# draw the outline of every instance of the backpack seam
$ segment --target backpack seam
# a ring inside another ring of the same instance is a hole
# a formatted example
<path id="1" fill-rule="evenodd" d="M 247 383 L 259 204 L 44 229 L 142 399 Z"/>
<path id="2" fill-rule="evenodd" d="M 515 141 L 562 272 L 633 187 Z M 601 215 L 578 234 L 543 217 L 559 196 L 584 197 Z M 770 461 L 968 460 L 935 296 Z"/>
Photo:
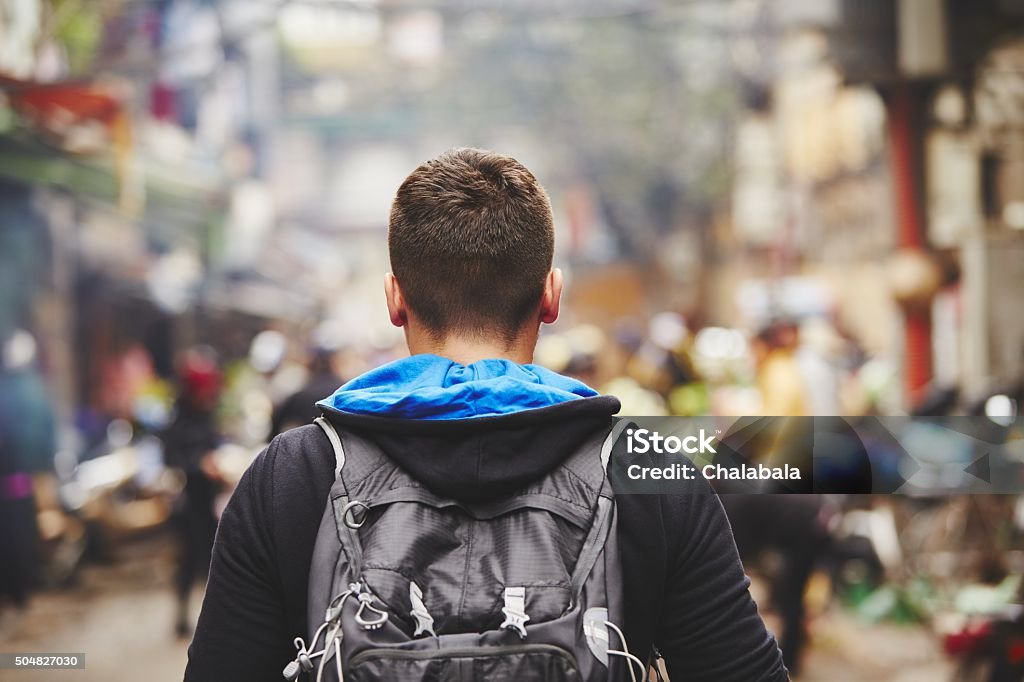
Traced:
<path id="1" fill-rule="evenodd" d="M 353 488 L 362 486 L 366 481 L 369 478 L 379 470 L 384 467 L 390 464 L 398 469 L 397 465 L 389 460 L 386 456 L 383 456 L 381 462 L 375 466 L 369 471 L 362 475 L 358 480 L 353 482 Z M 347 491 L 349 486 L 342 479 Z"/>
<path id="2" fill-rule="evenodd" d="M 533 581 L 529 582 L 517 581 L 514 586 L 541 588 L 548 588 L 570 590 L 572 585 L 568 582 Z M 411 582 L 417 582 L 417 578 L 413 576 L 408 575 L 406 571 L 396 568 L 380 565 L 376 565 L 364 564 L 364 568 L 368 570 L 379 570 L 394 573 Z"/>
<path id="3" fill-rule="evenodd" d="M 584 511 L 590 511 L 593 507 L 583 505 L 555 494 L 547 492 L 538 492 L 529 494 L 548 497 L 559 500 L 569 505 L 580 509 Z"/>
<path id="4" fill-rule="evenodd" d="M 589 492 L 599 495 L 601 488 L 592 486 L 589 482 L 567 466 L 563 466 L 562 469 L 567 472 L 580 483 L 587 488 Z M 592 507 L 580 505 L 575 505 L 585 509 L 591 509 Z M 565 501 L 571 504 L 575 504 L 567 500 Z"/>
<path id="5" fill-rule="evenodd" d="M 460 628 L 464 627 L 464 611 L 470 574 L 469 572 L 473 546 L 475 538 L 476 525 L 481 522 L 475 520 L 469 524 L 469 534 L 464 565 L 464 574 L 458 611 L 455 615 L 459 624 Z"/>
<path id="6" fill-rule="evenodd" d="M 454 502 L 456 507 L 461 508 L 464 506 L 471 508 L 476 505 L 469 503 L 463 502 L 455 498 L 448 498 L 438 495 L 425 486 L 414 483 L 409 485 L 405 483 L 380 491 L 383 493 L 388 493 L 406 488 L 417 490 L 424 490 L 444 501 L 450 501 Z M 509 500 L 527 495 L 534 495 L 542 497 L 549 497 L 563 502 L 584 511 L 590 511 L 593 507 L 584 505 L 553 493 L 547 492 L 521 492 L 507 496 Z M 470 514 L 466 514 L 478 521 L 486 521 L 491 519 L 478 519 Z M 411 502 L 432 506 L 428 503 L 415 500 Z M 592 493 L 595 489 L 590 489 Z"/>

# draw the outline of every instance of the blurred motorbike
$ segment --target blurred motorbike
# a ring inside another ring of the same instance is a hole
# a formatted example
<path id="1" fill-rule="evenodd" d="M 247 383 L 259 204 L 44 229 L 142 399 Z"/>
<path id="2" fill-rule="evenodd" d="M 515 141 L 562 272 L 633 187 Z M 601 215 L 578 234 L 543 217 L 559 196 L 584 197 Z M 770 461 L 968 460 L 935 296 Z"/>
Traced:
<path id="1" fill-rule="evenodd" d="M 832 537 L 826 561 L 833 590 L 841 596 L 852 596 L 858 593 L 866 594 L 883 583 L 887 572 L 900 561 L 898 543 L 894 540 L 895 528 L 891 510 L 883 505 L 873 505 L 870 498 L 836 495 L 830 499 L 839 512 L 831 529 Z"/>
<path id="2" fill-rule="evenodd" d="M 181 473 L 165 466 L 161 443 L 156 437 L 146 434 L 134 438 L 129 424 L 116 422 L 111 425 L 111 435 L 102 453 L 80 461 L 61 487 L 61 496 L 66 506 L 88 529 L 90 548 L 102 557 L 107 557 L 114 545 L 127 538 L 163 526 L 171 516 L 174 501 L 184 485 Z"/>
<path id="3" fill-rule="evenodd" d="M 59 485 L 59 504 L 49 505 L 47 527 L 69 529 L 80 523 L 86 531 L 89 549 L 100 557 L 108 558 L 113 547 L 127 539 L 162 527 L 171 519 L 184 486 L 184 472 L 165 465 L 162 444 L 159 438 L 148 434 L 133 436 L 130 425 L 114 423 L 112 427 L 111 443 L 98 454 L 77 463 L 68 479 Z M 217 499 L 216 511 L 219 516 L 239 479 L 259 451 L 227 442 L 212 453 L 211 461 L 225 487 Z"/>
<path id="4" fill-rule="evenodd" d="M 88 535 L 84 521 L 69 510 L 62 497 L 60 479 L 52 473 L 42 473 L 32 476 L 37 512 L 37 527 L 39 532 L 41 565 L 42 569 L 41 582 L 47 586 L 61 586 L 73 581 L 88 547 Z"/>
<path id="5" fill-rule="evenodd" d="M 955 612 L 937 620 L 945 626 L 942 640 L 945 653 L 956 662 L 953 682 L 1018 682 L 1024 678 L 1024 605 L 1017 603 L 1020 588 L 1012 589 L 1020 580 L 1018 576 L 995 586 L 968 586 L 957 598 Z"/>

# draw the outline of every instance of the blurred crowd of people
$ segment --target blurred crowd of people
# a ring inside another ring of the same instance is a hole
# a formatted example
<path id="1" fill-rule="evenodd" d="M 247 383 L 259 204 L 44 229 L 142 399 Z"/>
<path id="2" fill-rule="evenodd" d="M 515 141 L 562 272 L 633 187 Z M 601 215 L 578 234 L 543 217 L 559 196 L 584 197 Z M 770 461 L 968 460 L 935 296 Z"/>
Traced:
<path id="1" fill-rule="evenodd" d="M 300 341 L 272 328 L 253 335 L 245 355 L 225 358 L 223 349 L 199 345 L 178 352 L 174 376 L 160 377 L 150 354 L 142 344 L 130 345 L 104 366 L 97 404 L 78 408 L 70 428 L 57 421 L 37 366 L 34 340 L 21 331 L 5 343 L 0 412 L 8 438 L 2 443 L 0 502 L 12 508 L 6 518 L 30 517 L 31 499 L 56 512 L 72 496 L 72 506 L 88 506 L 88 487 L 116 487 L 110 480 L 90 473 L 95 462 L 109 460 L 111 454 L 132 452 L 136 460 L 125 477 L 138 489 L 143 479 L 160 494 L 185 490 L 172 510 L 179 513 L 186 537 L 201 540 L 185 544 L 190 565 L 201 566 L 213 535 L 215 511 L 225 500 L 224 491 L 256 452 L 278 432 L 309 422 L 317 415 L 316 402 L 359 373 L 405 354 L 405 348 L 391 340 L 372 346 L 351 346 L 329 324 L 322 324 Z M 869 358 L 854 339 L 829 318 L 773 319 L 755 329 L 712 327 L 692 329 L 681 315 L 666 311 L 645 322 L 623 321 L 603 329 L 590 323 L 554 328 L 539 340 L 535 362 L 579 379 L 606 393 L 620 397 L 623 416 L 772 415 L 776 416 L 892 414 L 888 401 L 898 389 L 897 373 L 882 360 Z M 4 589 L 27 582 L 11 576 L 33 572 L 5 562 Z M 67 532 L 68 521 L 46 523 L 44 539 Z M 26 537 L 36 533 L 25 522 L 17 532 Z M 231 476 L 217 471 L 217 462 L 236 470 Z M 182 591 L 189 579 L 191 569 L 182 571 Z M 162 476 L 162 469 L 175 471 L 175 476 Z M 20 602 L 27 588 L 16 588 Z"/>
<path id="2" fill-rule="evenodd" d="M 623 400 L 623 414 L 648 416 L 757 415 L 791 416 L 804 415 L 855 415 L 879 413 L 888 408 L 898 387 L 897 373 L 883 360 L 869 358 L 854 338 L 827 317 L 771 319 L 752 329 L 713 327 L 691 330 L 682 315 L 666 312 L 653 316 L 649 323 L 623 322 L 608 333 L 593 325 L 581 325 L 542 337 L 537 351 L 537 362 L 585 381 Z"/>
<path id="3" fill-rule="evenodd" d="M 6 438 L 0 442 L 0 539 L 8 551 L 0 555 L 0 605 L 24 606 L 33 588 L 63 583 L 88 558 L 111 558 L 110 548 L 125 538 L 162 528 L 173 528 L 180 549 L 175 584 L 178 608 L 173 629 L 182 637 L 191 633 L 190 592 L 206 573 L 219 515 L 231 491 L 254 456 L 277 433 L 311 421 L 317 415 L 316 402 L 359 373 L 405 354 L 399 343 L 355 348 L 321 325 L 303 344 L 272 328 L 254 335 L 244 356 L 228 358 L 211 346 L 192 346 L 178 353 L 174 376 L 161 378 L 142 345 L 129 346 L 106 370 L 103 407 L 79 410 L 71 437 L 61 429 L 38 371 L 31 337 L 23 333 L 6 342 L 0 389 L 0 418 Z M 771 415 L 776 416 L 885 414 L 898 380 L 882 360 L 869 358 L 852 337 L 827 318 L 771 320 L 755 330 L 715 327 L 691 329 L 682 316 L 669 312 L 654 316 L 645 324 L 626 322 L 604 329 L 588 324 L 557 328 L 541 337 L 535 362 L 572 376 L 621 399 L 623 416 Z M 778 560 L 767 564 L 771 606 L 780 618 L 780 641 L 789 669 L 797 672 L 807 640 L 806 596 L 813 573 L 829 562 L 843 563 L 849 548 L 835 542 L 834 532 L 845 503 L 820 496 L 722 496 L 748 569 L 759 571 L 766 555 Z M 873 585 L 883 581 L 883 564 L 872 552 L 852 554 L 870 564 Z M 940 409 L 925 401 L 918 413 Z M 1013 572 L 1004 567 L 1000 580 Z"/>
<path id="4" fill-rule="evenodd" d="M 26 332 L 18 332 L 5 342 L 0 387 L 0 540 L 6 549 L 0 556 L 0 609 L 25 607 L 33 590 L 69 583 L 85 560 L 112 558 L 117 542 L 145 533 L 171 527 L 178 539 L 179 557 L 175 583 L 178 605 L 175 629 L 183 637 L 190 632 L 189 596 L 195 584 L 204 578 L 219 516 L 232 489 L 256 453 L 278 432 L 311 421 L 316 415 L 315 403 L 360 371 L 368 360 L 387 361 L 391 349 L 355 354 L 321 338 L 299 345 L 278 331 L 266 331 L 254 337 L 247 356 L 226 360 L 213 346 L 192 346 L 179 352 L 172 377 L 160 377 L 146 348 L 133 344 L 105 366 L 98 405 L 78 408 L 70 425 L 61 423 L 38 366 L 35 342 Z"/>

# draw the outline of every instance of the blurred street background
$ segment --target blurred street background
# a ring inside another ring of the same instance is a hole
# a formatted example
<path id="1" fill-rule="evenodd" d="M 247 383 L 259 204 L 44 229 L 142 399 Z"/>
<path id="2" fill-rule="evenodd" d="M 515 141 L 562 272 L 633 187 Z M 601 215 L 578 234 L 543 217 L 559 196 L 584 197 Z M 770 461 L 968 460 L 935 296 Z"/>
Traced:
<path id="1" fill-rule="evenodd" d="M 1024 459 L 1018 416 L 1024 377 L 1024 0 L 104 0 L 0 0 L 0 651 L 84 651 L 86 671 L 0 671 L 0 680 L 178 680 L 181 676 L 217 515 L 245 467 L 275 433 L 313 418 L 312 403 L 362 371 L 405 354 L 402 336 L 388 321 L 382 292 L 389 204 L 400 182 L 419 163 L 453 146 L 482 146 L 519 158 L 551 194 L 557 229 L 556 262 L 568 278 L 562 318 L 540 340 L 536 361 L 622 398 L 624 415 L 971 415 L 1005 425 L 1012 451 Z M 812 497 L 726 502 L 761 607 L 800 680 L 1024 680 L 1024 631 L 1020 611 L 1024 554 L 1024 501 L 1015 496 Z"/>

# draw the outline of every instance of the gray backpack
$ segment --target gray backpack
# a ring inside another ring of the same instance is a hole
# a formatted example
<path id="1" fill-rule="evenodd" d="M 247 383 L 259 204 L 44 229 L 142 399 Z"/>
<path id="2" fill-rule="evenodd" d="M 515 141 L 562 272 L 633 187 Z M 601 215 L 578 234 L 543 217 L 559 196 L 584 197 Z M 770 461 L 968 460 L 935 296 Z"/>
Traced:
<path id="1" fill-rule="evenodd" d="M 316 539 L 309 581 L 308 604 L 310 640 L 295 638 L 298 655 L 283 671 L 287 681 L 306 675 L 317 682 L 481 680 L 504 682 L 531 680 L 573 681 L 645 679 L 647 666 L 629 652 L 622 635 L 623 591 L 616 537 L 616 509 L 605 470 L 612 447 L 625 422 L 618 420 L 610 432 L 596 434 L 549 474 L 510 497 L 481 504 L 468 504 L 433 494 L 399 468 L 372 442 L 348 433 L 339 434 L 323 416 L 316 420 L 332 443 L 337 461 L 336 476 Z"/>

